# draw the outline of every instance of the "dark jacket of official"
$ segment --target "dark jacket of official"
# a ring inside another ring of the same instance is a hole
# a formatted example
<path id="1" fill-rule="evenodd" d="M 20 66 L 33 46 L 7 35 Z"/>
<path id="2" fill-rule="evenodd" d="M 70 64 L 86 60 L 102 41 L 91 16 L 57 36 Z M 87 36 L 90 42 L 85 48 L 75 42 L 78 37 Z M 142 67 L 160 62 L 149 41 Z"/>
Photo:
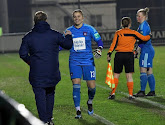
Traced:
<path id="1" fill-rule="evenodd" d="M 22 58 L 26 63 L 30 65 L 29 79 L 30 83 L 33 87 L 52 87 L 56 85 L 61 79 L 59 68 L 59 59 L 58 61 L 59 55 L 59 46 L 60 46 L 66 49 L 70 49 L 71 48 L 73 43 L 72 40 L 72 36 L 70 35 L 66 35 L 65 37 L 60 33 L 56 31 L 51 29 L 49 24 L 45 21 L 41 21 L 36 24 L 35 24 L 33 29 L 23 37 L 21 46 L 19 52 L 20 58 Z"/>

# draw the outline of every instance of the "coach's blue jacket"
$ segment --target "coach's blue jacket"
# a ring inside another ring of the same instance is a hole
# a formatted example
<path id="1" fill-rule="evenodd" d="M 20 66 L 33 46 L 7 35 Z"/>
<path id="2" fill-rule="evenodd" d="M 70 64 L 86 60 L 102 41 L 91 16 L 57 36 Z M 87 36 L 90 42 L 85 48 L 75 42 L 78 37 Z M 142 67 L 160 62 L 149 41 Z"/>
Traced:
<path id="1" fill-rule="evenodd" d="M 33 29 L 27 34 L 23 37 L 21 46 L 19 52 L 20 58 L 22 58 L 26 63 L 30 65 L 30 69 L 29 78 L 30 84 L 34 87 L 51 87 L 56 85 L 61 79 L 59 68 L 59 63 L 58 59 L 59 53 L 59 45 L 64 48 L 66 49 L 70 49 L 71 48 L 73 43 L 72 40 L 72 36 L 70 35 L 66 35 L 65 37 L 60 33 L 56 31 L 51 29 L 49 24 L 45 21 L 41 21 L 36 24 L 35 24 Z"/>

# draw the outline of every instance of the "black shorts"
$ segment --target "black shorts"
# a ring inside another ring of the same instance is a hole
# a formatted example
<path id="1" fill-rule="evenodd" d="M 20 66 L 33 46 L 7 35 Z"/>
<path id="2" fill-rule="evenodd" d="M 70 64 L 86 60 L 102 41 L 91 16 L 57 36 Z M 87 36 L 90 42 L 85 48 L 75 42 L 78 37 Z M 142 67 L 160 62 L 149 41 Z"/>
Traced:
<path id="1" fill-rule="evenodd" d="M 121 73 L 123 69 L 123 64 L 125 68 L 125 73 L 129 73 L 134 72 L 134 56 L 133 52 L 118 52 L 115 54 L 114 65 L 114 73 Z"/>

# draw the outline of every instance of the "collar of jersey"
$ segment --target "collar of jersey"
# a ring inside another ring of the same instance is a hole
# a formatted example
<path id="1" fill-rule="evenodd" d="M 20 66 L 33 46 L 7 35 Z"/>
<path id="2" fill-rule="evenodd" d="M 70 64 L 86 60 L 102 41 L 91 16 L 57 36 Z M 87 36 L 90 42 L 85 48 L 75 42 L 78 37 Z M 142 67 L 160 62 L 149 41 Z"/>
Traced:
<path id="1" fill-rule="evenodd" d="M 143 21 L 140 25 L 144 25 L 144 24 L 146 21 L 147 20 Z"/>
<path id="2" fill-rule="evenodd" d="M 146 20 L 142 22 L 139 26 L 140 30 L 143 30 L 143 26 L 146 21 Z"/>
<path id="3" fill-rule="evenodd" d="M 74 28 L 79 30 L 80 29 L 84 26 L 84 22 L 83 25 L 79 28 L 77 28 L 73 25 Z"/>

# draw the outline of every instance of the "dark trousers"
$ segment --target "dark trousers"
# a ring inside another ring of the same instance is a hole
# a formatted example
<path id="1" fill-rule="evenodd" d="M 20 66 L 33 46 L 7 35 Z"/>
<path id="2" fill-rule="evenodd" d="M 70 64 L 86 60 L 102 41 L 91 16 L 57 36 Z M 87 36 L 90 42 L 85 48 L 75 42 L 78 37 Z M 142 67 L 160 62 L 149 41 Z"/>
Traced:
<path id="1" fill-rule="evenodd" d="M 33 91 L 35 95 L 35 98 L 38 112 L 39 116 L 39 117 L 42 121 L 46 123 L 47 122 L 51 121 L 51 119 L 53 115 L 54 99 L 55 91 L 55 87 L 41 88 L 33 87 Z"/>

